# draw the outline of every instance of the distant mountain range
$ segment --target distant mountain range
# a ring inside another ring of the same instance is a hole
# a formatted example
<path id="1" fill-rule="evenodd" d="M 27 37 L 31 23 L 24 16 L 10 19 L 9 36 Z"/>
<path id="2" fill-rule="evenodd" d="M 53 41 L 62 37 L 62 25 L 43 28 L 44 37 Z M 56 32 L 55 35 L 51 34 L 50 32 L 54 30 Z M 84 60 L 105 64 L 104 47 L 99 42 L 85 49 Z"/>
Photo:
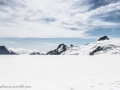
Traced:
<path id="1" fill-rule="evenodd" d="M 101 37 L 98 39 L 99 40 L 93 43 L 86 44 L 82 46 L 75 46 L 71 44 L 70 46 L 64 45 L 66 44 L 61 44 L 54 50 L 48 52 L 47 55 L 91 55 L 89 56 L 96 55 L 104 55 L 102 54 L 107 55 L 109 55 L 120 54 L 120 39 L 115 38 L 117 39 L 108 40 L 110 39 L 106 36 L 102 36 L 104 37 Z"/>
<path id="2" fill-rule="evenodd" d="M 89 56 L 96 55 L 109 55 L 120 54 L 120 39 L 117 38 L 109 40 L 110 39 L 106 36 L 102 36 L 104 37 L 100 37 L 99 40 L 93 43 L 86 44 L 82 46 L 75 46 L 71 44 L 72 45 L 68 46 L 64 44 L 60 44 L 57 48 L 46 53 L 42 53 L 35 51 L 29 52 L 29 55 L 91 55 Z M 8 49 L 4 46 L 0 46 L 0 54 L 3 55 L 19 55 L 19 54 L 13 51 Z"/>
<path id="3" fill-rule="evenodd" d="M 17 50 L 13 51 L 9 49 L 4 46 L 0 46 L 0 55 L 46 55 L 44 53 L 36 52 L 38 51 L 28 50 L 26 48 L 26 52 L 24 49 L 18 49 L 21 50 L 20 53 L 18 50 L 16 51 Z M 22 50 L 23 50 L 24 51 L 22 51 Z"/>
<path id="4" fill-rule="evenodd" d="M 90 56 L 97 55 L 113 55 L 117 54 L 120 55 L 120 39 L 116 38 L 109 40 L 110 39 L 106 36 L 101 37 L 98 41 L 95 41 L 97 42 L 87 44 L 82 46 L 78 46 L 68 47 L 66 51 L 60 54 L 63 55 L 92 55 Z"/>
<path id="5" fill-rule="evenodd" d="M 0 46 L 0 54 L 3 55 L 18 55 L 16 53 L 11 50 L 9 50 L 4 46 Z"/>

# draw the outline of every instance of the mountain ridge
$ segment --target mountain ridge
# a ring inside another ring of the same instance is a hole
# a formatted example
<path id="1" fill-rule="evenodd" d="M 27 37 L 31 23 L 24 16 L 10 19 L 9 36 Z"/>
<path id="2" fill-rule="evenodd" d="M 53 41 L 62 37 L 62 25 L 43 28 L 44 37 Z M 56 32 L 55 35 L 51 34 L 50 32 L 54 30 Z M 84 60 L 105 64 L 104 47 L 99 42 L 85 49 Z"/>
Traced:
<path id="1" fill-rule="evenodd" d="M 0 55 L 18 55 L 16 53 L 11 50 L 8 50 L 5 46 L 1 45 L 3 46 L 0 46 Z"/>
<path id="2" fill-rule="evenodd" d="M 65 52 L 60 55 L 101 55 L 99 54 L 103 55 L 101 54 L 109 55 L 116 54 L 120 54 L 120 39 L 118 38 L 114 38 L 116 39 L 107 40 L 97 41 L 93 43 L 90 43 L 85 45 L 73 47 L 70 48 Z"/>
<path id="3" fill-rule="evenodd" d="M 40 53 L 39 51 L 35 51 L 31 50 L 33 51 L 29 50 L 31 51 L 26 51 L 27 53 L 27 55 L 87 55 L 91 56 L 96 55 L 111 55 L 120 54 L 120 38 L 109 39 L 107 36 L 102 36 L 104 37 L 100 37 L 96 42 L 90 43 L 80 46 L 75 46 L 71 44 L 70 46 L 65 45 L 64 43 L 60 44 L 59 44 L 57 48 L 46 53 Z M 25 52 L 25 50 L 23 50 L 24 52 L 23 54 L 19 54 L 13 50 L 8 49 L 4 46 L 0 46 L 0 54 L 2 55 L 6 54 L 4 55 L 23 55 Z"/>

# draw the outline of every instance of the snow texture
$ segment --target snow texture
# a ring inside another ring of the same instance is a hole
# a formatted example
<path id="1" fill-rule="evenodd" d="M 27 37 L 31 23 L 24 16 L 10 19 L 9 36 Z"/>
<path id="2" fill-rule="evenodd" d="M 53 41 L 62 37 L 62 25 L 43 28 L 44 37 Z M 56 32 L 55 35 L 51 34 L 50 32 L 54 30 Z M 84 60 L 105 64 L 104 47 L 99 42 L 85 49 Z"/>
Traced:
<path id="1" fill-rule="evenodd" d="M 90 55 L 91 52 L 94 52 L 93 55 L 113 55 L 117 54 L 120 55 L 120 39 L 116 38 L 115 39 L 100 41 L 98 41 L 94 43 L 90 43 L 82 46 L 76 46 L 70 47 L 67 49 L 68 50 L 64 52 L 60 55 Z M 98 50 L 96 49 L 100 47 L 100 48 L 102 49 Z"/>
<path id="2" fill-rule="evenodd" d="M 8 85 L 12 86 L 24 84 L 26 86 L 31 86 L 31 88 L 20 88 L 22 89 L 17 88 L 0 88 L 0 89 L 1 90 L 120 90 L 120 57 L 119 55 L 109 56 L 103 56 L 105 57 L 97 56 L 93 56 L 95 57 L 89 56 L 42 56 L 33 56 L 27 55 L 23 56 L 19 55 L 15 56 L 7 56 L 1 55 L 0 57 L 0 87 L 1 87 L 1 85 L 10 86 Z M 100 45 L 100 42 L 98 42 L 96 43 Z M 88 46 L 93 46 L 92 44 Z"/>

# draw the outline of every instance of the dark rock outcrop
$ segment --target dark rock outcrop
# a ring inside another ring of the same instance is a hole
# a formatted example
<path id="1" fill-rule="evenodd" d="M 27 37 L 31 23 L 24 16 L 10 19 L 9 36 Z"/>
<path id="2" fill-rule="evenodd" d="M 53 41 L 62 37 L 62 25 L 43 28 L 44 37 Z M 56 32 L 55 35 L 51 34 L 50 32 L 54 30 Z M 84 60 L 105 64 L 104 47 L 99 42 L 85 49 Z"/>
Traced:
<path id="1" fill-rule="evenodd" d="M 29 55 L 42 55 L 38 52 L 32 52 L 34 53 L 30 53 Z"/>
<path id="2" fill-rule="evenodd" d="M 104 49 L 103 48 L 99 46 L 96 48 L 96 49 L 91 52 L 90 51 L 90 55 L 94 55 L 95 53 L 100 51 Z"/>
<path id="3" fill-rule="evenodd" d="M 101 38 L 97 41 L 108 40 L 110 39 L 106 36 L 102 36 L 104 37 L 99 37 Z"/>
<path id="4" fill-rule="evenodd" d="M 57 48 L 58 49 L 53 50 L 48 52 L 47 55 L 60 55 L 61 53 L 66 51 L 66 47 L 68 47 L 64 44 L 60 44 Z"/>
<path id="5" fill-rule="evenodd" d="M 73 47 L 72 43 L 70 46 L 71 47 Z"/>
<path id="6" fill-rule="evenodd" d="M 10 50 L 9 50 L 4 46 L 0 46 L 0 55 L 17 55 L 17 54 Z"/>

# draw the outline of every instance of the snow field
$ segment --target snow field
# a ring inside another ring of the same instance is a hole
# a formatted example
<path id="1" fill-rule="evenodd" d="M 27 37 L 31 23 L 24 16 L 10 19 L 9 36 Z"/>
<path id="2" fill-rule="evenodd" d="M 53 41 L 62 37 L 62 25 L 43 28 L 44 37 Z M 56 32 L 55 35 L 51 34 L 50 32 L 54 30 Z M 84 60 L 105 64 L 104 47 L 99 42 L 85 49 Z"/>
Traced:
<path id="1" fill-rule="evenodd" d="M 22 89 L 16 88 L 11 88 L 13 89 L 7 88 L 0 88 L 0 90 L 120 90 L 120 56 L 73 56 L 66 55 L 64 56 L 37 56 L 23 55 L 13 56 L 1 55 L 0 58 L 0 86 L 3 85 L 9 86 L 9 85 L 13 86 L 18 85 L 16 86 L 23 84 L 27 86 L 31 86 L 31 88 L 20 88 Z"/>

